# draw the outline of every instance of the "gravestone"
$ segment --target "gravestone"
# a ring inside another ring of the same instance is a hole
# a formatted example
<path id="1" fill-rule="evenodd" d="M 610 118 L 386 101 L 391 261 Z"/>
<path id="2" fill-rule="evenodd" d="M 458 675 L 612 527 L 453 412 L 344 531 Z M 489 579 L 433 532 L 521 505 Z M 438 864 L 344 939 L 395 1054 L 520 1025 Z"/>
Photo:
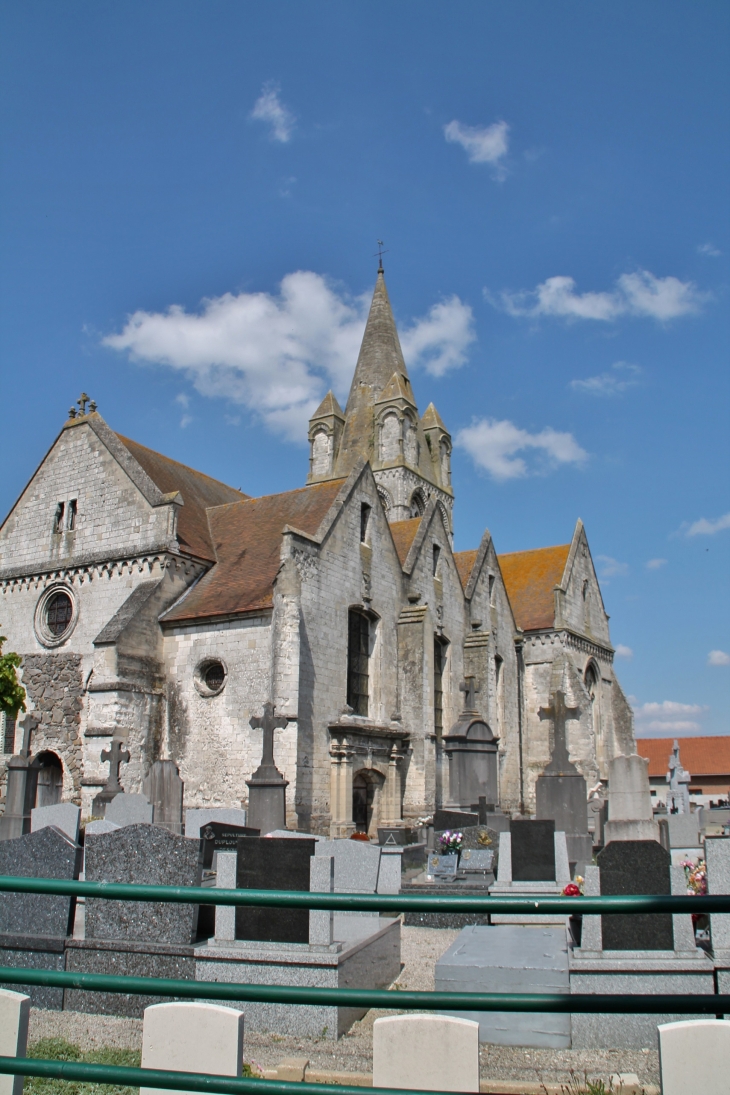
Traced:
<path id="1" fill-rule="evenodd" d="M 580 718 L 580 708 L 566 706 L 564 693 L 559 690 L 551 694 L 549 707 L 539 709 L 538 714 L 541 720 L 548 719 L 553 723 L 553 748 L 550 762 L 536 781 L 536 815 L 538 819 L 553 819 L 557 831 L 565 832 L 570 862 L 584 867 L 592 858 L 592 840 L 588 832 L 588 822 L 586 781 L 569 758 L 566 721 Z"/>
<path id="2" fill-rule="evenodd" d="M 512 877 L 512 882 L 547 881 L 556 881 L 555 841 L 555 822 L 551 820 L 532 820 L 512 819 L 510 824 Z"/>
<path id="3" fill-rule="evenodd" d="M 72 930 L 75 910 L 75 898 L 69 896 L 19 893 L 0 893 L 0 965 L 19 967 L 64 970 L 64 941 Z M 78 878 L 83 850 L 56 827 L 45 827 L 33 833 L 0 843 L 0 875 L 71 880 Z M 28 993 L 34 1006 L 60 1010 L 63 1004 L 63 990 L 53 987 L 14 985 L 10 988 Z"/>
<path id="4" fill-rule="evenodd" d="M 459 1018 L 430 1014 L 414 1014 L 383 1017 L 376 1019 L 373 1025 L 373 1086 L 394 1089 L 409 1089 L 451 1092 L 479 1092 L 479 1024 L 471 1019 Z"/>
<path id="5" fill-rule="evenodd" d="M 668 771 L 665 778 L 669 786 L 667 792 L 667 809 L 670 814 L 690 814 L 690 808 L 689 785 L 691 781 L 691 774 L 681 765 L 678 740 L 674 740 L 672 753 L 668 762 Z"/>
<path id="6" fill-rule="evenodd" d="M 242 809 L 221 807 L 217 808 L 187 809 L 185 813 L 185 836 L 196 838 L 200 837 L 200 829 L 210 822 L 220 822 L 230 825 L 247 827 L 247 811 Z"/>
<path id="7" fill-rule="evenodd" d="M 289 840 L 285 838 L 245 837 L 238 841 L 237 888 L 309 891 L 310 875 L 310 859 L 315 853 L 316 842 L 312 840 Z M 309 943 L 309 910 L 305 908 L 280 909 L 257 906 L 241 906 L 236 908 L 236 939 L 244 940 L 289 943 Z"/>
<path id="8" fill-rule="evenodd" d="M 264 706 L 263 717 L 251 717 L 250 727 L 263 730 L 263 744 L 261 765 L 246 783 L 249 789 L 249 824 L 264 834 L 286 827 L 286 788 L 289 784 L 275 766 L 273 753 L 274 729 L 286 729 L 288 722 L 286 717 L 274 717 L 275 706 L 268 701 Z"/>
<path id="9" fill-rule="evenodd" d="M 435 878 L 447 878 L 451 879 L 455 878 L 458 868 L 459 858 L 457 854 L 434 854 L 428 856 L 427 865 L 427 874 L 431 875 Z"/>
<path id="10" fill-rule="evenodd" d="M 180 777 L 178 768 L 172 760 L 158 760 L 152 766 L 144 781 L 143 789 L 151 805 L 155 824 L 167 828 L 172 832 L 182 836 L 183 828 L 182 821 L 184 782 Z"/>
<path id="11" fill-rule="evenodd" d="M 14 991 L 0 990 L 0 1056 L 11 1057 L 26 1057 L 26 1052 L 30 1010 L 30 998 L 26 995 Z M 0 1079 L 0 1095 L 22 1095 L 24 1083 L 23 1075 L 1 1074 Z"/>
<path id="12" fill-rule="evenodd" d="M 666 820 L 668 831 L 670 849 L 696 849 L 700 852 L 700 834 L 697 814 L 692 812 L 681 812 L 674 814 L 668 814 Z"/>
<path id="13" fill-rule="evenodd" d="M 49 806 L 33 808 L 31 812 L 31 833 L 49 826 L 54 826 L 66 834 L 74 843 L 78 843 L 79 834 L 80 808 L 73 803 L 61 803 Z"/>
<path id="14" fill-rule="evenodd" d="M 648 760 L 636 754 L 627 756 L 619 755 L 609 762 L 608 817 L 604 827 L 604 841 L 606 845 L 612 841 L 659 841 L 658 825 L 654 819 L 648 775 Z"/>
<path id="15" fill-rule="evenodd" d="M 121 826 L 104 818 L 87 823 L 84 830 L 85 836 L 112 832 L 122 827 Z"/>
<path id="16" fill-rule="evenodd" d="M 92 803 L 92 816 L 98 818 L 106 816 L 106 811 L 109 804 L 113 799 L 125 790 L 120 782 L 119 770 L 122 763 L 129 763 L 131 756 L 121 739 L 113 738 L 110 748 L 101 751 L 100 758 L 102 763 L 109 763 L 109 772 L 106 783 L 102 789 L 95 797 Z"/>
<path id="17" fill-rule="evenodd" d="M 222 851 L 231 852 L 237 852 L 239 839 L 243 837 L 260 837 L 259 830 L 248 827 L 212 821 L 205 825 L 200 831 L 202 866 L 204 870 L 211 870 L 215 853 Z"/>
<path id="18" fill-rule="evenodd" d="M 345 840 L 317 841 L 315 854 L 319 856 L 333 856 L 335 861 L 335 893 L 377 893 L 381 858 L 381 847 L 355 841 Z"/>
<path id="19" fill-rule="evenodd" d="M 479 872 L 483 873 L 492 872 L 494 864 L 494 851 L 487 849 L 462 849 L 459 862 L 460 869 L 467 873 L 474 873 Z"/>
<path id="20" fill-rule="evenodd" d="M 730 1089 L 730 1023 L 725 1020 L 704 1018 L 695 1020 L 663 1024 L 658 1027 L 661 1088 L 663 1095 L 726 1095 Z"/>
<path id="21" fill-rule="evenodd" d="M 730 838 L 717 836 L 705 838 L 705 851 L 707 867 L 708 894 L 713 895 L 730 895 Z M 722 979 L 726 987 L 719 991 L 730 992 L 730 913 L 711 913 L 711 932 L 713 951 L 719 974 L 721 966 L 723 971 Z"/>
<path id="22" fill-rule="evenodd" d="M 466 827 L 476 827 L 479 823 L 479 816 L 477 812 L 471 812 L 448 809 L 435 810 L 433 826 L 435 832 L 452 831 L 454 830 L 461 831 Z"/>
<path id="23" fill-rule="evenodd" d="M 604 847 L 597 858 L 600 875 L 600 891 L 602 896 L 616 895 L 671 894 L 670 861 L 670 854 L 656 841 L 613 841 Z M 671 914 L 632 914 L 602 915 L 601 920 L 603 950 L 674 950 L 674 938 Z"/>
<path id="24" fill-rule="evenodd" d="M 124 826 L 112 833 L 88 835 L 85 844 L 85 876 L 87 881 L 177 886 L 193 886 L 199 883 L 199 841 L 177 836 L 162 828 L 145 824 Z M 86 904 L 86 940 L 121 940 L 138 943 L 191 944 L 194 939 L 197 907 L 189 903 L 115 901 L 89 898 Z"/>
<path id="25" fill-rule="evenodd" d="M 121 827 L 153 823 L 153 809 L 146 796 L 142 794 L 131 794 L 121 793 L 116 795 L 106 807 L 105 820 L 111 821 Z"/>
<path id="26" fill-rule="evenodd" d="M 492 849 L 496 851 L 499 843 L 499 831 L 480 825 L 467 827 L 461 830 L 463 836 L 462 849 Z"/>
<path id="27" fill-rule="evenodd" d="M 244 1012 L 216 1004 L 186 1001 L 158 1004 L 146 1008 L 144 1013 L 141 1068 L 207 1073 L 241 1078 L 243 1060 Z M 138 1095 L 161 1095 L 160 1089 L 141 1087 Z M 173 1091 L 171 1095 L 188 1095 L 182 1091 Z"/>

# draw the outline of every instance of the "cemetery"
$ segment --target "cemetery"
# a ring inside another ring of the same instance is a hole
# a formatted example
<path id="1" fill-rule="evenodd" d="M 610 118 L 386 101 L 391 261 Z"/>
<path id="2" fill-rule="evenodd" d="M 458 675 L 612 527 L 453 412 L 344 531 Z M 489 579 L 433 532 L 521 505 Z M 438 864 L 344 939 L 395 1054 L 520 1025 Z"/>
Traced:
<path id="1" fill-rule="evenodd" d="M 0 843 L 0 876 L 201 889 L 205 902 L 148 901 L 0 891 L 0 967 L 26 971 L 29 978 L 0 985 L 6 1041 L 27 1042 L 28 1030 L 62 1029 L 83 1040 L 85 1023 L 121 1023 L 132 1048 L 141 1048 L 142 1068 L 168 1068 L 240 1076 L 245 1055 L 257 1056 L 262 1077 L 316 1081 L 321 1076 L 377 1086 L 472 1091 L 482 1090 L 530 1093 L 547 1075 L 559 1083 L 570 1069 L 603 1054 L 606 1076 L 622 1077 L 615 1090 L 658 1091 L 681 1090 L 666 1072 L 681 1073 L 682 1040 L 693 1029 L 730 1068 L 727 1021 L 698 1012 L 636 1013 L 441 1009 L 419 1015 L 332 1002 L 292 1004 L 231 998 L 205 1002 L 163 994 L 32 983 L 33 971 L 165 979 L 197 986 L 267 986 L 374 991 L 422 989 L 427 992 L 622 996 L 707 997 L 730 993 L 730 910 L 695 919 L 688 911 L 582 915 L 573 909 L 532 913 L 530 908 L 547 898 L 637 895 L 680 896 L 689 892 L 730 895 L 730 836 L 702 832 L 702 813 L 689 809 L 686 774 L 675 752 L 668 770 L 670 812 L 653 809 L 645 760 L 636 754 L 613 758 L 606 791 L 588 798 L 586 782 L 569 759 L 565 728 L 575 712 L 559 689 L 539 716 L 553 722 L 552 755 L 537 783 L 535 816 L 510 816 L 497 805 L 494 743 L 487 725 L 469 714 L 450 733 L 450 800 L 415 829 L 383 826 L 376 839 L 326 838 L 287 827 L 286 801 L 273 751 L 275 712 L 270 704 L 255 721 L 264 738 L 262 763 L 251 782 L 248 808 L 186 808 L 182 779 L 169 762 L 151 774 L 145 793 L 126 794 L 121 774 L 126 754 L 117 738 L 105 752 L 110 774 L 86 822 L 73 802 L 33 808 Z M 216 891 L 270 890 L 396 899 L 428 896 L 477 899 L 477 910 L 396 911 L 216 904 Z M 528 899 L 520 912 L 498 910 L 502 898 Z"/>

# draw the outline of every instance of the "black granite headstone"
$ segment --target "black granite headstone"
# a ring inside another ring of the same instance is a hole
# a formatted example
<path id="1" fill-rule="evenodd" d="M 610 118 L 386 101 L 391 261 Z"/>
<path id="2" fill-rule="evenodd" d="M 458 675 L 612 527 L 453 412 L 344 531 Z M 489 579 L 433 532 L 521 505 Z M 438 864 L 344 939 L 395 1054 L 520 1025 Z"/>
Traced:
<path id="1" fill-rule="evenodd" d="M 87 881 L 195 887 L 200 884 L 200 841 L 175 835 L 165 828 L 147 824 L 136 824 L 107 833 L 87 835 L 85 843 L 85 876 Z M 91 899 L 86 902 L 85 940 L 121 940 L 140 943 L 191 944 L 196 935 L 197 905 L 184 903 L 140 902 Z"/>
<path id="2" fill-rule="evenodd" d="M 222 851 L 237 852 L 238 848 L 238 840 L 242 837 L 260 837 L 260 830 L 248 827 L 232 825 L 224 822 L 209 822 L 200 830 L 202 861 L 203 870 L 211 870 L 214 852 Z"/>
<path id="3" fill-rule="evenodd" d="M 667 895 L 671 894 L 670 855 L 657 841 L 613 841 L 604 847 L 596 857 L 600 872 L 601 895 Z M 668 914 L 614 914 L 601 916 L 603 950 L 674 950 L 672 915 Z"/>
<path id="4" fill-rule="evenodd" d="M 237 888 L 310 891 L 310 860 L 315 852 L 316 840 L 307 839 L 244 837 L 238 841 Z M 236 908 L 235 935 L 237 939 L 289 943 L 309 943 L 309 909 L 273 908 L 256 906 Z"/>
<path id="5" fill-rule="evenodd" d="M 50 826 L 14 839 L 0 842 L 0 875 L 71 880 L 78 877 L 81 861 L 81 848 L 57 828 Z M 65 937 L 72 930 L 75 899 L 69 896 L 13 893 L 0 893 L 0 933 L 19 933 L 25 936 Z"/>
<path id="6" fill-rule="evenodd" d="M 555 881 L 556 874 L 554 837 L 556 824 L 551 820 L 532 820 L 512 819 L 510 823 L 512 870 L 512 881 L 519 882 Z"/>

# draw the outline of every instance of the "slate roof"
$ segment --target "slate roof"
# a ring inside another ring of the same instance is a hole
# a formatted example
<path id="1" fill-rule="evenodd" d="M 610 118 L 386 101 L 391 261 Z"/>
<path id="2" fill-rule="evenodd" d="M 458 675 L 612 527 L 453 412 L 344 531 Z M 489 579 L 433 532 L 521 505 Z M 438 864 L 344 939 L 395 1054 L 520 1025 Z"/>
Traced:
<path id="1" fill-rule="evenodd" d="M 675 739 L 679 742 L 681 763 L 690 773 L 693 779 L 700 779 L 704 776 L 726 776 L 730 779 L 730 735 L 669 738 L 637 739 L 636 745 L 639 755 L 649 760 L 648 777 L 664 777 L 668 770 L 668 762 L 672 752 Z"/>
<path id="2" fill-rule="evenodd" d="M 398 556 L 402 566 L 404 566 L 410 549 L 417 534 L 422 518 L 423 517 L 419 516 L 402 521 L 390 523 L 390 527 Z"/>
<path id="3" fill-rule="evenodd" d="M 178 516 L 178 539 L 181 550 L 192 555 L 213 562 L 216 557 L 206 512 L 209 508 L 247 499 L 248 495 L 198 471 L 152 450 L 117 433 L 118 438 L 163 494 L 179 491 L 183 500 Z"/>
<path id="4" fill-rule="evenodd" d="M 248 613 L 270 608 L 273 603 L 273 584 L 279 569 L 283 528 L 288 525 L 314 536 L 346 480 L 334 480 L 288 492 L 250 499 L 208 510 L 208 519 L 217 562 L 163 618 L 164 622 L 178 622 Z"/>
<path id="5" fill-rule="evenodd" d="M 467 585 L 478 554 L 478 549 L 459 552 L 453 554 L 457 570 L 461 583 L 463 589 L 466 590 Z"/>
<path id="6" fill-rule="evenodd" d="M 517 626 L 524 631 L 553 628 L 555 618 L 554 587 L 561 583 L 571 544 L 506 554 L 498 556 L 500 567 Z"/>

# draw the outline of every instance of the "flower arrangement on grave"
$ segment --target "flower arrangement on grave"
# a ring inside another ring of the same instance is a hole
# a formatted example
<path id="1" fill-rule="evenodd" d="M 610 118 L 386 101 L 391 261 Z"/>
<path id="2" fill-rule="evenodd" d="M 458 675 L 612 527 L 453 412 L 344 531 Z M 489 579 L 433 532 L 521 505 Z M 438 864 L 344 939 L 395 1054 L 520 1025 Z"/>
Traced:
<path id="1" fill-rule="evenodd" d="M 426 828 L 433 825 L 433 815 L 425 815 L 417 819 L 415 824 L 417 828 Z"/>
<path id="2" fill-rule="evenodd" d="M 463 832 L 445 830 L 442 834 L 439 839 L 442 854 L 459 854 L 463 844 Z"/>
<path id="3" fill-rule="evenodd" d="M 562 895 L 565 896 L 571 897 L 584 895 L 584 880 L 582 876 L 576 875 L 574 880 L 565 886 L 562 891 Z"/>
<path id="4" fill-rule="evenodd" d="M 695 862 L 688 858 L 682 861 L 681 865 L 684 869 L 687 885 L 687 894 L 691 896 L 702 896 L 706 895 L 708 891 L 707 882 L 707 871 L 705 859 L 701 858 Z"/>

